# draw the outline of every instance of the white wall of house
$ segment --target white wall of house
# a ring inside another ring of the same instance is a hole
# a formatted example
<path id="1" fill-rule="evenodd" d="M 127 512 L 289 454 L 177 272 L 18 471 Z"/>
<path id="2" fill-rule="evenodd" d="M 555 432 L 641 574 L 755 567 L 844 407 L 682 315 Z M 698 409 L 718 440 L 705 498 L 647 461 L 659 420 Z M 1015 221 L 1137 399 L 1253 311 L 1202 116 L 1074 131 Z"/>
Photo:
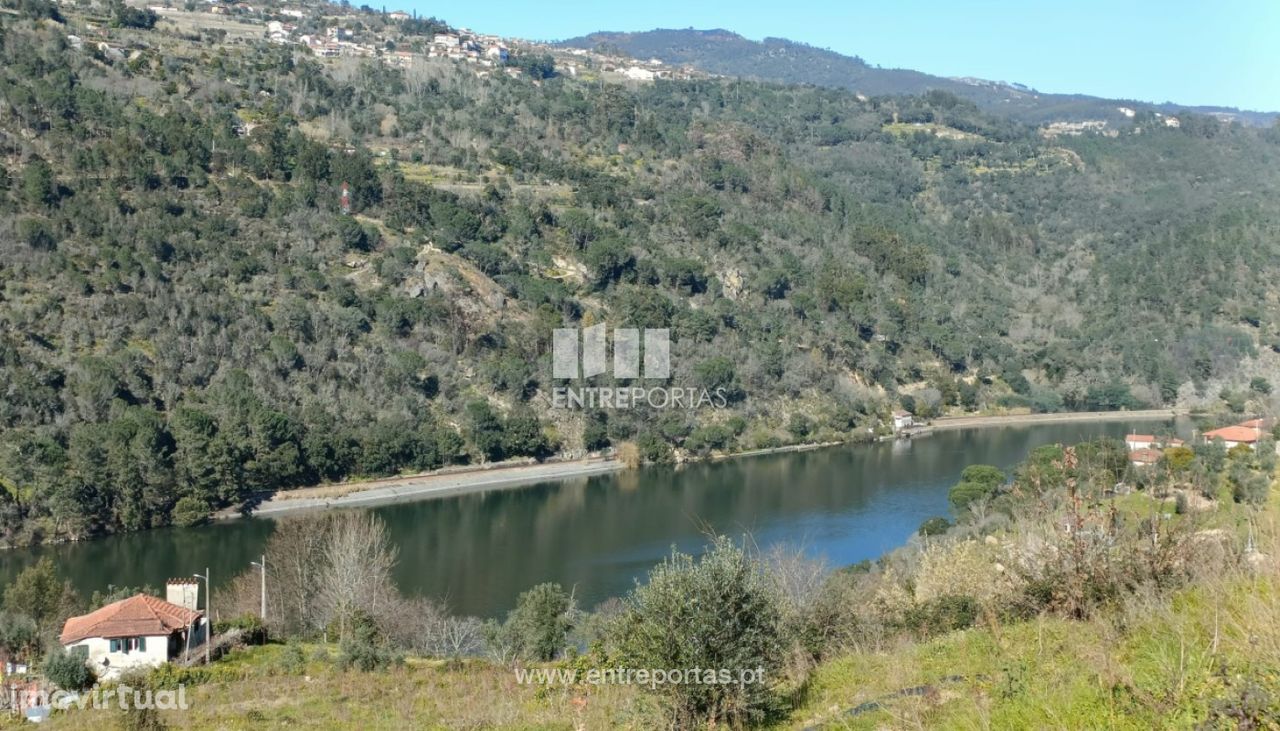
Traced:
<path id="1" fill-rule="evenodd" d="M 1256 451 L 1256 443 L 1225 440 L 1218 440 L 1222 441 L 1224 446 L 1228 451 L 1243 444 Z"/>
<path id="2" fill-rule="evenodd" d="M 65 646 L 68 652 L 75 653 L 78 646 L 87 648 L 87 662 L 100 678 L 115 679 L 121 672 L 131 669 L 145 667 L 156 667 L 168 661 L 169 637 L 165 635 L 145 637 L 145 650 L 137 649 L 124 651 L 128 639 L 121 639 L 121 651 L 111 652 L 109 638 L 89 638 Z M 103 661 L 108 661 L 105 667 Z"/>

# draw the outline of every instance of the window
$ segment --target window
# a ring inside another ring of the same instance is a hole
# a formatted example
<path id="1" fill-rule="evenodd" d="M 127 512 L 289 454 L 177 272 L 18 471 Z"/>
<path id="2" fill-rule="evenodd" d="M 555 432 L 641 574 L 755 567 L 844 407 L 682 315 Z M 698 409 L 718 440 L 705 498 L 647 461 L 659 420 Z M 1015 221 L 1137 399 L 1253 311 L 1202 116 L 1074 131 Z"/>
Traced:
<path id="1" fill-rule="evenodd" d="M 130 638 L 119 638 L 109 640 L 109 651 L 113 653 L 118 652 L 128 653 L 132 651 L 146 652 L 146 637 L 132 637 Z"/>

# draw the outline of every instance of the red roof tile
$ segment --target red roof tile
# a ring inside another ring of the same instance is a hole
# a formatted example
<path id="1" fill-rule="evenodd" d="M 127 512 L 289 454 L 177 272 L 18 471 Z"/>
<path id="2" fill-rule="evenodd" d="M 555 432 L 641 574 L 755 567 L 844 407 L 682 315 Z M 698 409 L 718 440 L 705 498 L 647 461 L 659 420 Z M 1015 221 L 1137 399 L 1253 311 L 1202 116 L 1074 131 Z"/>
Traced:
<path id="1" fill-rule="evenodd" d="M 1233 425 L 1210 431 L 1204 434 L 1205 439 L 1211 441 L 1215 439 L 1221 439 L 1225 441 L 1247 443 L 1252 443 L 1257 441 L 1259 437 L 1258 431 L 1254 429 L 1237 425 Z"/>
<path id="2" fill-rule="evenodd" d="M 67 620 L 60 635 L 61 644 L 70 644 L 92 637 L 112 638 L 167 635 L 194 622 L 203 614 L 149 595 L 139 594 L 132 597 L 112 603 L 86 615 L 72 617 Z"/>
<path id="3" fill-rule="evenodd" d="M 1133 450 L 1130 454 L 1130 461 L 1143 464 L 1153 464 L 1159 461 L 1163 454 L 1158 450 L 1149 448 Z"/>

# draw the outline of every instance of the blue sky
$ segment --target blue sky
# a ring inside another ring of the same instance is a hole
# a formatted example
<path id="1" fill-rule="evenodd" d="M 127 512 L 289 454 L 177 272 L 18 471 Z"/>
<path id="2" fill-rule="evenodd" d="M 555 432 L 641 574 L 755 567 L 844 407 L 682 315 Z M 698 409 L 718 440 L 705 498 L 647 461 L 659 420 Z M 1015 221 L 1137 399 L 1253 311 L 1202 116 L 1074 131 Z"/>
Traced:
<path id="1" fill-rule="evenodd" d="M 686 0 L 487 2 L 448 0 L 399 0 L 409 4 L 398 6 L 391 0 L 388 11 L 400 7 L 480 31 L 540 40 L 558 40 L 600 30 L 637 31 L 655 28 L 724 28 L 754 39 L 775 35 L 861 57 L 873 64 L 914 69 L 944 76 L 972 76 L 1026 84 L 1047 92 L 1074 92 L 1147 101 L 1230 106 L 1280 112 L 1280 3 L 1275 0 L 1176 0 L 1137 2 L 1126 0 L 1059 0 L 1053 4 L 1027 0 L 882 0 L 874 3 L 825 0 L 788 0 L 781 2 Z"/>

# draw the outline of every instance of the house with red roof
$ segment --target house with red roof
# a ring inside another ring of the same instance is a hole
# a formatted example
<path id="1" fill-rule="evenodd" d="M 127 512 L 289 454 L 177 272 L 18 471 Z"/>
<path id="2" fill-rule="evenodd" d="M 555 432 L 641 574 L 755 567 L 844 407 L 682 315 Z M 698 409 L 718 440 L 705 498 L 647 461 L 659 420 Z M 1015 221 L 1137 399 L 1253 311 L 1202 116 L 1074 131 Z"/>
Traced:
<path id="1" fill-rule="evenodd" d="M 1156 464 L 1162 458 L 1163 454 L 1160 450 L 1148 447 L 1134 450 L 1130 452 L 1130 460 L 1133 465 L 1141 467 L 1150 466 Z"/>
<path id="2" fill-rule="evenodd" d="M 1246 445 L 1251 449 L 1256 449 L 1257 443 L 1262 435 L 1262 429 L 1238 424 L 1205 432 L 1203 436 L 1206 442 L 1221 441 L 1228 450 L 1237 446 Z"/>
<path id="3" fill-rule="evenodd" d="M 1146 434 L 1128 434 L 1125 438 L 1126 445 L 1130 451 L 1151 448 L 1157 444 L 1157 440 L 1154 435 Z"/>
<path id="4" fill-rule="evenodd" d="M 202 613 L 191 606 L 185 606 L 145 594 L 139 594 L 107 605 L 88 614 L 68 618 L 58 639 L 70 654 L 83 658 L 101 679 L 115 679 L 124 671 L 137 668 L 156 667 L 182 655 L 186 650 L 203 642 L 207 624 Z"/>

